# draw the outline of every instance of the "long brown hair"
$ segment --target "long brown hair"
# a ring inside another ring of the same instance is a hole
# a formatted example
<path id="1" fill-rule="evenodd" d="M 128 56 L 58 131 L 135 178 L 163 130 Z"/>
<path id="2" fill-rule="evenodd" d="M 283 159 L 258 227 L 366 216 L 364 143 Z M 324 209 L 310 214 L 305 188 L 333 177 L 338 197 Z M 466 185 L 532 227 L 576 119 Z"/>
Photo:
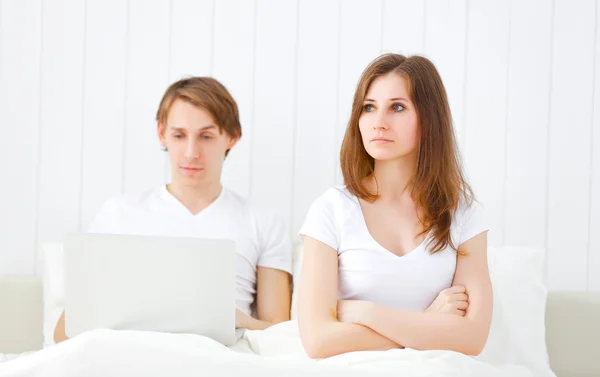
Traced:
<path id="1" fill-rule="evenodd" d="M 369 191 L 364 180 L 374 172 L 375 161 L 365 150 L 359 128 L 359 120 L 363 112 L 364 100 L 370 86 L 375 79 L 392 72 L 400 75 L 407 80 L 410 98 L 416 109 L 420 135 L 419 140 L 416 172 L 409 182 L 408 188 L 414 202 L 422 215 L 420 220 L 424 227 L 422 235 L 432 231 L 431 254 L 440 251 L 448 246 L 458 251 L 451 238 L 450 229 L 453 220 L 453 216 L 461 201 L 469 207 L 474 199 L 473 191 L 464 176 L 459 152 L 455 138 L 450 109 L 445 88 L 438 72 L 433 63 L 425 57 L 419 56 L 406 57 L 398 54 L 384 54 L 373 61 L 364 71 L 359 81 L 354 97 L 350 119 L 345 134 L 340 152 L 341 168 L 346 188 L 357 197 L 370 202 L 375 201 L 380 195 Z"/>

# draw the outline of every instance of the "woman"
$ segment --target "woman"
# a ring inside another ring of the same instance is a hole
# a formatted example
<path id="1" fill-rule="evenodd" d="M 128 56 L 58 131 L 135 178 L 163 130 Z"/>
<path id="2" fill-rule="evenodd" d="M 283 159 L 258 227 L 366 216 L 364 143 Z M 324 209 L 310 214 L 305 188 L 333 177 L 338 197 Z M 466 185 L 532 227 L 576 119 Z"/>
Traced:
<path id="1" fill-rule="evenodd" d="M 291 247 L 283 221 L 273 213 L 258 208 L 220 184 L 223 161 L 242 135 L 236 102 L 225 87 L 215 79 L 206 77 L 192 77 L 173 83 L 164 94 L 157 113 L 157 132 L 159 141 L 168 153 L 171 167 L 171 183 L 140 192 L 117 195 L 106 202 L 89 229 L 93 233 L 130 234 L 179 237 L 226 238 L 236 240 L 236 328 L 261 329 L 289 319 L 291 295 L 289 284 L 292 264 Z M 55 341 L 66 340 L 64 312 L 55 328 Z M 257 318 L 251 315 L 254 308 Z"/>
<path id="2" fill-rule="evenodd" d="M 487 264 L 487 230 L 482 211 L 462 173 L 447 97 L 442 81 L 434 65 L 424 57 L 386 54 L 373 61 L 362 74 L 354 98 L 351 115 L 341 149 L 341 164 L 345 185 L 329 189 L 312 204 L 300 232 L 304 241 L 304 257 L 299 296 L 298 317 L 301 338 L 308 355 L 314 358 L 323 358 L 347 352 L 363 350 L 382 350 L 406 347 L 423 350 L 451 350 L 471 355 L 479 354 L 487 341 L 492 313 L 492 290 Z"/>

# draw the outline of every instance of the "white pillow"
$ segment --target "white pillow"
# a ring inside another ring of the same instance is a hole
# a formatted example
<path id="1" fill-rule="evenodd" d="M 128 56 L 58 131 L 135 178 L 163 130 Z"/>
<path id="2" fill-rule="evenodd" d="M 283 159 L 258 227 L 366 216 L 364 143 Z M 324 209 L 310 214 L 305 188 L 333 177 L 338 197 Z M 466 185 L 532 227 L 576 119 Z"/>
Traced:
<path id="1" fill-rule="evenodd" d="M 488 247 L 488 264 L 493 287 L 494 301 L 493 317 L 489 337 L 483 352 L 476 358 L 482 361 L 497 365 L 513 364 L 525 366 L 537 376 L 544 377 L 556 377 L 550 368 L 545 336 L 545 314 L 547 290 L 544 284 L 544 251 L 522 247 Z M 301 243 L 295 245 L 293 261 L 294 287 L 297 288 L 301 276 L 303 247 Z M 291 319 L 297 319 L 297 289 L 294 289 L 292 296 Z"/>
<path id="2" fill-rule="evenodd" d="M 41 258 L 43 289 L 43 347 L 45 348 L 54 344 L 54 331 L 57 322 L 64 309 L 64 298 L 65 294 L 64 285 L 64 268 L 63 247 L 63 243 L 42 243 L 39 245 L 40 251 L 38 258 Z"/>
<path id="3" fill-rule="evenodd" d="M 498 364 L 508 363 L 526 366 L 535 376 L 546 377 L 556 377 L 550 367 L 546 343 L 545 317 L 547 296 L 548 292 L 544 282 L 545 256 L 544 250 L 517 246 L 513 247 L 488 247 L 488 262 L 494 293 L 494 308 L 491 328 L 488 341 L 483 351 L 477 358 L 483 361 Z"/>

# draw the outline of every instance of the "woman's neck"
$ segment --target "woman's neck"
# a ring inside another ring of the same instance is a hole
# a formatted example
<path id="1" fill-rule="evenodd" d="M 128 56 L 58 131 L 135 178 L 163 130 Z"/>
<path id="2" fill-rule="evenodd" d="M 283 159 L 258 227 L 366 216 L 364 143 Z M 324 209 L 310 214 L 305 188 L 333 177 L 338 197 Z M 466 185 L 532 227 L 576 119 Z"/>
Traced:
<path id="1" fill-rule="evenodd" d="M 212 182 L 195 185 L 186 185 L 176 181 L 174 181 L 166 186 L 167 190 L 191 212 L 191 213 L 196 214 L 206 208 L 218 198 L 222 191 L 222 186 L 220 182 L 212 183 Z"/>
<path id="2" fill-rule="evenodd" d="M 401 158 L 396 160 L 375 161 L 374 173 L 370 179 L 369 187 L 373 193 L 377 193 L 383 201 L 394 201 L 411 195 L 406 189 L 416 170 L 416 162 L 411 158 Z"/>

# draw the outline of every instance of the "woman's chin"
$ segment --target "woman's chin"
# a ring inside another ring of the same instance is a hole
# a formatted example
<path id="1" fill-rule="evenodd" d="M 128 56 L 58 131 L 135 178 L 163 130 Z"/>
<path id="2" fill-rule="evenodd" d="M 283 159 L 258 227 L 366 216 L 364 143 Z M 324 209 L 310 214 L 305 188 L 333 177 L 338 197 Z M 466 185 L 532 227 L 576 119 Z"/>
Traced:
<path id="1" fill-rule="evenodd" d="M 379 161 L 391 161 L 396 160 L 402 157 L 402 155 L 395 153 L 386 152 L 380 151 L 378 151 L 374 153 L 370 153 L 370 155 L 374 160 Z"/>
<path id="2" fill-rule="evenodd" d="M 371 150 L 373 151 L 368 151 L 369 155 L 376 161 L 385 161 L 389 162 L 397 160 L 402 160 L 408 158 L 414 158 L 415 156 L 414 151 L 401 151 Z"/>

